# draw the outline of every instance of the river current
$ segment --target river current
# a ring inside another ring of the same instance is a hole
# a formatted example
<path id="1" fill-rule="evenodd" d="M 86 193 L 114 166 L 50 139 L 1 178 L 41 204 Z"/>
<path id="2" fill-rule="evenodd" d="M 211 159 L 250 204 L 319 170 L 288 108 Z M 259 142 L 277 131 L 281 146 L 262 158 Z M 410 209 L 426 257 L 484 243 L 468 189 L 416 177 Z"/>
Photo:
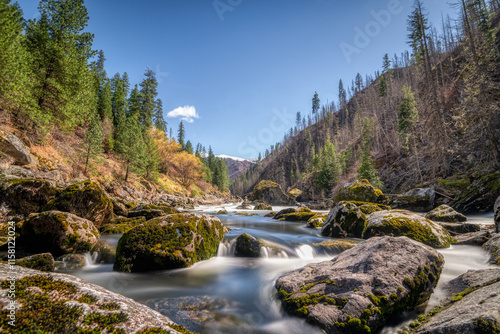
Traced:
<path id="1" fill-rule="evenodd" d="M 237 210 L 235 204 L 224 206 L 231 213 L 217 216 L 230 230 L 219 247 L 217 256 L 186 269 L 136 274 L 129 274 L 113 272 L 112 265 L 96 265 L 88 255 L 87 265 L 82 269 L 70 273 L 85 280 L 99 285 L 114 292 L 127 296 L 162 313 L 190 330 L 202 333 L 256 333 L 277 334 L 322 333 L 318 329 L 307 324 L 304 320 L 289 316 L 283 312 L 274 287 L 274 282 L 279 276 L 308 264 L 332 259 L 339 254 L 327 252 L 316 244 L 332 239 L 320 236 L 320 231 L 306 228 L 304 223 L 277 221 L 263 216 L 269 211 L 257 211 Z M 479 247 L 454 245 L 450 249 L 438 250 L 445 258 L 445 264 L 439 283 L 427 305 L 420 310 L 422 312 L 437 305 L 442 295 L 442 285 L 469 270 L 490 268 L 487 253 Z M 260 250 L 263 257 L 256 259 L 237 258 L 233 256 L 235 239 L 245 232 L 261 240 L 271 247 Z M 414 320 L 418 314 L 413 312 L 402 316 L 380 331 L 385 334 L 396 333 L 398 329 Z M 493 224 L 493 214 L 469 217 L 469 222 L 481 224 Z M 221 207 L 197 207 L 195 212 L 212 213 L 217 212 Z M 107 239 L 111 244 L 116 245 L 120 235 L 103 235 L 102 239 Z M 236 215 L 234 211 L 259 214 L 256 216 L 248 216 Z M 283 208 L 274 206 L 275 212 Z"/>

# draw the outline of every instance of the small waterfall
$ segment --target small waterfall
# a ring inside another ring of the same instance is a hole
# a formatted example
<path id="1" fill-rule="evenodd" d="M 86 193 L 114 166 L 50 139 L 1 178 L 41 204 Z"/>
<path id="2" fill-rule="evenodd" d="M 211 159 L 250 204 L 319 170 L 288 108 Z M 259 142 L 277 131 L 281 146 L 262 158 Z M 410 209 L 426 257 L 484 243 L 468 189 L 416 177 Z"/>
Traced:
<path id="1" fill-rule="evenodd" d="M 98 257 L 98 252 L 94 252 L 92 255 L 90 252 L 88 252 L 84 254 L 85 256 L 85 267 L 94 267 L 98 266 L 97 262 L 96 261 Z"/>
<path id="2" fill-rule="evenodd" d="M 312 247 L 308 245 L 302 245 L 294 250 L 296 251 L 296 252 L 299 258 L 304 259 L 313 259 L 314 257 L 314 251 Z"/>
<path id="3" fill-rule="evenodd" d="M 265 258 L 269 258 L 269 253 L 267 247 L 263 246 L 260 249 L 260 257 Z"/>
<path id="4" fill-rule="evenodd" d="M 235 252 L 236 243 L 236 239 L 234 239 L 229 242 L 221 242 L 219 245 L 217 253 L 217 257 L 227 257 L 234 256 Z"/>

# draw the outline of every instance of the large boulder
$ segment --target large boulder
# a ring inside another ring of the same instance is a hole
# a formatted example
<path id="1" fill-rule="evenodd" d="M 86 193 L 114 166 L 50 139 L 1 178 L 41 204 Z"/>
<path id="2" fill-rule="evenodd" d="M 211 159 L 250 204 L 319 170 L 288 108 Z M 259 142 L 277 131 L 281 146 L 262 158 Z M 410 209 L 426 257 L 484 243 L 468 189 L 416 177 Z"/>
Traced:
<path id="1" fill-rule="evenodd" d="M 500 270 L 492 270 L 470 271 L 457 278 L 448 283 L 445 289 L 449 297 L 450 292 L 456 293 L 448 302 L 441 307 L 424 318 L 423 324 L 417 323 L 412 324 L 413 332 L 424 334 L 453 334 L 457 333 L 464 334 L 493 334 L 500 333 L 500 293 Z"/>
<path id="2" fill-rule="evenodd" d="M 434 188 L 415 188 L 403 194 L 399 195 L 392 196 L 390 200 L 391 205 L 393 208 L 402 209 L 420 212 L 423 212 L 431 210 L 435 207 L 435 198 L 436 196 Z"/>
<path id="3" fill-rule="evenodd" d="M 327 333 L 366 333 L 375 332 L 397 314 L 411 310 L 428 299 L 437 283 L 444 263 L 442 255 L 429 247 L 405 237 L 396 238 L 390 237 L 381 237 L 368 240 L 342 253 L 333 260 L 309 265 L 281 277 L 276 282 L 277 291 L 286 312 L 304 318 L 309 322 L 318 326 Z"/>
<path id="4" fill-rule="evenodd" d="M 56 210 L 72 213 L 80 217 L 90 220 L 98 227 L 110 221 L 113 217 L 113 202 L 101 188 L 93 181 L 88 180 L 82 182 L 74 183 L 63 190 L 56 198 L 51 201 L 44 207 L 43 211 Z"/>
<path id="5" fill-rule="evenodd" d="M 60 189 L 52 186 L 49 182 L 35 179 L 13 179 L 4 181 L 0 187 L 0 205 L 4 204 L 9 211 L 8 215 L 27 215 L 38 212 L 50 201 L 55 198 L 60 191 Z"/>
<path id="6" fill-rule="evenodd" d="M 337 238 L 353 237 L 356 238 L 363 238 L 367 223 L 367 216 L 375 212 L 386 210 L 391 210 L 391 208 L 385 205 L 373 203 L 361 202 L 353 202 L 343 201 L 336 204 L 336 205 L 330 212 L 326 220 L 322 230 L 322 235 Z"/>
<path id="7" fill-rule="evenodd" d="M 467 221 L 467 217 L 464 215 L 456 211 L 451 207 L 447 205 L 443 204 L 427 213 L 425 217 L 429 219 L 437 222 L 458 223 Z"/>
<path id="8" fill-rule="evenodd" d="M 454 237 L 455 239 L 454 244 L 465 245 L 472 245 L 481 246 L 487 242 L 491 238 L 491 234 L 489 230 L 483 230 L 476 232 L 472 232 L 463 234 L 459 234 Z"/>
<path id="9" fill-rule="evenodd" d="M 240 257 L 255 258 L 260 257 L 260 251 L 263 243 L 256 238 L 246 233 L 241 235 L 236 239 L 235 252 L 235 257 Z"/>
<path id="10" fill-rule="evenodd" d="M 150 220 L 154 218 L 172 214 L 178 213 L 178 210 L 173 207 L 167 205 L 163 205 L 143 204 L 145 205 L 140 205 L 129 211 L 128 216 L 130 218 L 140 217 L 143 216 L 146 220 Z"/>
<path id="11" fill-rule="evenodd" d="M 99 233 L 97 229 L 91 221 L 84 219 L 70 213 L 57 211 L 49 211 L 45 212 L 31 214 L 24 220 L 19 223 L 20 229 L 19 228 L 20 236 L 18 240 L 20 245 L 36 252 L 50 252 L 55 255 L 59 255 L 69 253 L 84 253 L 89 251 L 97 242 L 99 237 Z"/>
<path id="12" fill-rule="evenodd" d="M 496 227 L 496 232 L 499 233 L 500 233 L 500 196 L 499 196 L 496 201 L 494 207 L 494 219 Z"/>
<path id="13" fill-rule="evenodd" d="M 272 205 L 295 205 L 296 202 L 293 196 L 285 193 L 279 184 L 271 181 L 263 180 L 258 183 L 254 188 L 250 196 L 250 201 L 263 201 L 271 204 Z"/>
<path id="14" fill-rule="evenodd" d="M 483 248 L 490 253 L 490 263 L 498 265 L 500 265 L 500 233 L 497 233 L 489 240 L 483 245 Z"/>
<path id="15" fill-rule="evenodd" d="M 293 222 L 306 222 L 313 217 L 316 216 L 316 213 L 312 212 L 308 209 L 299 209 L 299 211 L 294 212 L 285 214 L 279 219 L 281 220 Z"/>
<path id="16" fill-rule="evenodd" d="M 259 202 L 255 204 L 254 209 L 255 210 L 261 210 L 272 211 L 272 206 L 269 204 L 265 202 Z"/>
<path id="17" fill-rule="evenodd" d="M 470 186 L 452 201 L 450 205 L 458 211 L 466 214 L 491 212 L 491 210 L 494 205 L 496 200 L 500 195 L 500 171 L 498 172 L 484 176 L 472 182 Z"/>
<path id="18" fill-rule="evenodd" d="M 125 334 L 138 333 L 187 333 L 186 329 L 174 323 L 168 318 L 142 304 L 93 284 L 84 281 L 74 276 L 56 273 L 49 274 L 39 271 L 20 267 L 16 268 L 15 297 L 15 326 L 10 326 L 12 299 L 8 297 L 8 292 L 11 288 L 11 270 L 8 264 L 0 264 L 0 304 L 5 306 L 0 310 L 0 332 L 5 333 L 121 333 Z"/>
<path id="19" fill-rule="evenodd" d="M 55 262 L 54 258 L 51 253 L 45 253 L 41 254 L 37 254 L 21 258 L 15 261 L 16 265 L 21 266 L 27 268 L 39 270 L 47 272 L 53 272 L 55 268 Z"/>
<path id="20" fill-rule="evenodd" d="M 404 210 L 393 210 L 389 211 L 381 211 L 370 214 L 367 218 L 368 222 L 364 235 L 364 239 L 376 236 L 390 235 L 395 236 L 406 236 L 412 239 L 433 247 L 440 248 L 448 248 L 453 240 L 447 230 L 440 225 L 415 213 Z"/>
<path id="21" fill-rule="evenodd" d="M 348 201 L 368 202 L 373 203 L 382 203 L 386 198 L 382 191 L 372 186 L 368 180 L 355 180 L 354 182 L 345 184 L 340 190 L 338 194 L 336 195 L 334 200 L 335 202 Z"/>
<path id="22" fill-rule="evenodd" d="M 297 208 L 285 208 L 276 213 L 273 217 L 273 219 L 279 220 L 283 218 L 284 218 L 285 215 L 288 214 L 297 212 L 299 209 Z"/>
<path id="23" fill-rule="evenodd" d="M 208 259 L 216 254 L 219 244 L 223 239 L 226 230 L 218 218 L 204 214 L 182 213 L 155 218 L 134 228 L 123 235 L 118 243 L 114 265 L 114 270 L 126 272 L 141 272 L 189 267 L 196 262 Z"/>
<path id="24" fill-rule="evenodd" d="M 11 133 L 5 130 L 0 129 L 0 152 L 8 155 L 14 158 L 16 164 L 21 165 L 27 165 L 33 162 L 30 154 L 30 150 L 22 143 L 20 139 Z"/>

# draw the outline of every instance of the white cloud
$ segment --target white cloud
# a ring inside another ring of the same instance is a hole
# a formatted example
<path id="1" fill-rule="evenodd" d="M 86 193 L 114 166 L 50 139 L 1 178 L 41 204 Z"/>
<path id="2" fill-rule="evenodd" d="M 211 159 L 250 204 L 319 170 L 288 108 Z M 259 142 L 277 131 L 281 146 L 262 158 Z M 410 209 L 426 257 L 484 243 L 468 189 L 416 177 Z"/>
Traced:
<path id="1" fill-rule="evenodd" d="M 198 119 L 200 117 L 199 116 L 194 106 L 193 106 L 185 105 L 187 106 L 179 107 L 171 111 L 167 114 L 167 117 L 172 118 L 182 117 L 182 121 L 186 121 L 186 122 L 190 123 L 194 122 L 194 119 Z"/>

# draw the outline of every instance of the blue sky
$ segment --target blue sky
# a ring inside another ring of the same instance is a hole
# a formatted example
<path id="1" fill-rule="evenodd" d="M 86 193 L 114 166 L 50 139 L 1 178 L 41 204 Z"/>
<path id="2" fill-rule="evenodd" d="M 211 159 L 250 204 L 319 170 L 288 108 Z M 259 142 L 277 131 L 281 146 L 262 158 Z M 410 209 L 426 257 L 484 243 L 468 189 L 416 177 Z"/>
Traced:
<path id="1" fill-rule="evenodd" d="M 132 85 L 140 83 L 147 66 L 156 71 L 159 78 L 158 96 L 162 99 L 167 123 L 176 131 L 181 118 L 167 118 L 167 113 L 175 109 L 182 114 L 184 106 L 194 107 L 199 118 L 192 118 L 193 123 L 186 123 L 187 138 L 195 145 L 199 142 L 207 147 L 211 144 L 215 153 L 251 158 L 283 138 L 284 133 L 294 125 L 296 112 L 310 113 L 312 95 L 317 91 L 322 103 L 336 99 L 339 79 L 349 84 L 358 72 L 364 76 L 381 68 L 383 54 L 400 53 L 406 49 L 406 21 L 414 0 L 374 0 L 352 1 L 328 0 L 122 0 L 86 0 L 90 21 L 87 31 L 95 34 L 94 49 L 103 49 L 107 60 L 105 67 L 110 78 L 117 72 L 129 74 Z M 433 24 L 440 26 L 441 13 L 455 15 L 446 0 L 426 0 L 425 4 Z M 36 17 L 38 0 L 19 0 L 26 19 Z M 364 39 L 359 37 L 359 30 L 365 32 Z"/>

